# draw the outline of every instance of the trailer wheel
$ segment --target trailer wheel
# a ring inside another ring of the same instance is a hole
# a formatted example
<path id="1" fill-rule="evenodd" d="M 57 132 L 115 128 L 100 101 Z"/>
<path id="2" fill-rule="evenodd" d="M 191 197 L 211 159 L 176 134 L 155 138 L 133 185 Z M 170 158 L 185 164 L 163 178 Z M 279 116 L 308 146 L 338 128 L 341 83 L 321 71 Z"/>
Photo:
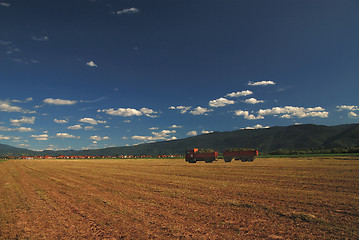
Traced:
<path id="1" fill-rule="evenodd" d="M 232 160 L 232 158 L 230 157 L 225 157 L 224 160 L 226 162 L 231 162 Z"/>
<path id="2" fill-rule="evenodd" d="M 191 163 L 196 163 L 197 162 L 196 159 L 189 159 L 188 162 Z"/>

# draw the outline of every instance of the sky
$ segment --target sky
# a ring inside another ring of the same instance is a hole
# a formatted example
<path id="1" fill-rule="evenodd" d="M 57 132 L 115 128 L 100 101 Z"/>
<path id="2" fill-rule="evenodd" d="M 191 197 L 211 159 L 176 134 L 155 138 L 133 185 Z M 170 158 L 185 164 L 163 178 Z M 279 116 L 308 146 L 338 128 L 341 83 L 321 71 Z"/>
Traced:
<path id="1" fill-rule="evenodd" d="M 119 146 L 130 146 L 149 142 L 179 139 L 219 131 L 229 131 L 301 124 L 339 125 L 359 122 L 359 0 L 353 0 L 126 0 L 0 0 L 0 143 L 34 150 L 91 149 Z"/>

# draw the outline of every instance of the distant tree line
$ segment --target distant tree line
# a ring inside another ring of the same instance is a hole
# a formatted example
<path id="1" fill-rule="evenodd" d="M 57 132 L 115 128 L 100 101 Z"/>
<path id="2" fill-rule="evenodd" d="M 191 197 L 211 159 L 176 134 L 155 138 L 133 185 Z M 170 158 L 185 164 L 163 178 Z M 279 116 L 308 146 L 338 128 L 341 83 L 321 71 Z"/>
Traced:
<path id="1" fill-rule="evenodd" d="M 340 148 L 320 149 L 302 149 L 298 150 L 290 149 L 278 149 L 274 151 L 270 152 L 267 153 L 270 155 L 294 155 L 313 154 L 331 154 L 350 153 L 359 153 L 359 147 L 348 147 L 346 148 Z"/>

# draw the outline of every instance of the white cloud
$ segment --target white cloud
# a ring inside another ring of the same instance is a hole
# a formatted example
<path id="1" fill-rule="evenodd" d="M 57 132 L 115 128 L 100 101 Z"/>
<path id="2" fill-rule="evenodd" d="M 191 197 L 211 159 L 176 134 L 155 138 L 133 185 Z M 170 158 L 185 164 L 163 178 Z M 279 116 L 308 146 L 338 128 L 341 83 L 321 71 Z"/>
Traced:
<path id="1" fill-rule="evenodd" d="M 214 111 L 213 110 L 205 108 L 203 108 L 199 106 L 198 107 L 191 111 L 189 112 L 193 115 L 209 115 L 206 113 L 210 112 Z"/>
<path id="2" fill-rule="evenodd" d="M 251 99 L 247 99 L 243 102 L 250 104 L 254 104 L 261 103 L 265 102 L 262 100 L 258 100 L 254 98 L 249 98 Z"/>
<path id="3" fill-rule="evenodd" d="M 83 118 L 79 120 L 80 122 L 87 123 L 94 125 L 106 123 L 106 121 L 96 120 L 92 118 Z"/>
<path id="4" fill-rule="evenodd" d="M 176 132 L 175 130 L 163 130 L 159 132 L 152 132 L 152 136 L 142 136 L 136 135 L 131 137 L 131 139 L 142 141 L 148 141 L 165 140 L 173 140 L 178 138 L 172 137 L 169 134 L 177 133 Z M 125 139 L 124 137 L 123 139 Z"/>
<path id="5" fill-rule="evenodd" d="M 249 111 L 237 110 L 235 112 L 236 117 L 237 116 L 243 116 L 245 119 L 250 120 L 264 119 L 264 117 L 260 116 L 261 115 L 257 116 L 257 117 L 252 114 L 249 113 Z"/>
<path id="6" fill-rule="evenodd" d="M 0 135 L 0 140 L 8 140 L 12 139 L 16 140 L 16 141 L 20 139 L 20 137 L 8 136 Z"/>
<path id="7" fill-rule="evenodd" d="M 141 108 L 140 110 L 145 116 L 150 117 L 157 117 L 157 116 L 153 114 L 157 114 L 157 112 L 151 109 L 147 108 Z"/>
<path id="8" fill-rule="evenodd" d="M 264 86 L 271 85 L 275 85 L 275 82 L 271 81 L 260 81 L 258 82 L 249 82 L 248 85 L 251 86 Z"/>
<path id="9" fill-rule="evenodd" d="M 138 13 L 139 11 L 139 9 L 135 8 L 127 8 L 129 9 L 125 9 L 117 11 L 116 14 L 120 15 L 123 14 L 131 14 Z"/>
<path id="10" fill-rule="evenodd" d="M 68 120 L 66 120 L 54 119 L 54 122 L 57 123 L 61 124 L 68 123 Z"/>
<path id="11" fill-rule="evenodd" d="M 345 105 L 340 105 L 342 106 L 337 106 L 337 110 L 340 111 L 346 110 L 351 111 L 359 111 L 359 107 L 354 105 L 349 105 L 351 106 Z"/>
<path id="12" fill-rule="evenodd" d="M 234 104 L 235 102 L 236 101 L 226 99 L 226 98 L 221 97 L 221 98 L 213 100 L 212 99 L 209 103 L 209 106 L 214 107 L 222 107 L 228 105 Z"/>
<path id="13" fill-rule="evenodd" d="M 353 118 L 359 117 L 357 116 L 359 115 L 354 112 L 349 112 L 348 115 L 348 117 Z"/>
<path id="14" fill-rule="evenodd" d="M 156 127 L 153 127 L 149 128 L 149 130 L 158 130 L 160 128 Z"/>
<path id="15" fill-rule="evenodd" d="M 171 128 L 183 128 L 183 126 L 173 125 L 171 126 L 169 127 Z"/>
<path id="16" fill-rule="evenodd" d="M 12 5 L 9 3 L 0 2 L 0 6 L 6 7 L 10 7 Z"/>
<path id="17" fill-rule="evenodd" d="M 88 131 L 86 130 L 94 130 L 94 127 L 92 126 L 85 126 L 84 129 L 84 130 Z M 104 126 L 107 127 L 109 126 Z"/>
<path id="18" fill-rule="evenodd" d="M 283 107 L 274 107 L 270 109 L 261 109 L 257 112 L 259 116 L 270 115 L 275 115 L 273 116 L 282 115 L 279 117 L 284 118 L 291 118 L 296 117 L 300 118 L 309 117 L 314 117 L 327 118 L 329 113 L 322 108 L 323 107 L 308 108 L 300 107 L 287 106 Z"/>
<path id="19" fill-rule="evenodd" d="M 200 133 L 204 134 L 213 133 L 213 131 L 208 131 L 204 130 Z"/>
<path id="20" fill-rule="evenodd" d="M 169 108 L 169 109 L 176 110 L 180 110 L 181 114 L 183 114 L 187 112 L 187 111 L 191 109 L 191 106 L 175 106 L 177 107 L 172 106 L 170 107 Z"/>
<path id="21" fill-rule="evenodd" d="M 37 36 L 33 36 L 31 39 L 35 41 L 48 41 L 49 40 L 48 36 L 39 36 L 41 37 Z"/>
<path id="22" fill-rule="evenodd" d="M 44 141 L 48 140 L 48 135 L 47 134 L 44 134 L 40 135 L 31 135 L 31 137 L 37 139 L 35 140 Z"/>
<path id="23" fill-rule="evenodd" d="M 247 96 L 253 94 L 253 92 L 249 90 L 247 90 L 243 91 L 233 92 L 226 95 L 225 97 L 236 97 Z"/>
<path id="24" fill-rule="evenodd" d="M 32 97 L 28 97 L 30 98 L 26 98 L 25 101 L 19 100 L 11 100 L 11 102 L 22 103 L 26 103 L 34 100 L 33 99 Z"/>
<path id="25" fill-rule="evenodd" d="M 188 131 L 187 136 L 194 136 L 198 135 L 197 131 L 194 130 L 189 132 Z"/>
<path id="26" fill-rule="evenodd" d="M 82 129 L 82 126 L 78 124 L 75 125 L 67 127 L 67 129 L 75 130 L 79 130 Z"/>
<path id="27" fill-rule="evenodd" d="M 87 66 L 94 67 L 98 67 L 98 65 L 97 65 L 92 61 L 90 61 L 86 63 Z"/>
<path id="28" fill-rule="evenodd" d="M 65 138 L 76 138 L 76 136 L 66 133 L 58 133 L 57 132 L 56 137 Z M 79 138 L 78 136 L 77 138 Z"/>
<path id="29" fill-rule="evenodd" d="M 18 144 L 18 147 L 30 147 L 30 145 L 28 144 Z"/>
<path id="30" fill-rule="evenodd" d="M 34 131 L 34 129 L 25 127 L 11 128 L 4 127 L 0 127 L 0 131 L 5 131 L 10 132 L 8 131 L 23 132 L 30 132 Z"/>
<path id="31" fill-rule="evenodd" d="M 140 110 L 129 108 L 119 108 L 116 110 L 112 108 L 108 109 L 99 110 L 96 112 L 105 112 L 105 113 L 110 115 L 127 117 L 136 116 L 140 116 L 144 115 L 148 117 L 157 117 L 157 116 L 153 114 L 157 114 L 157 112 L 151 109 L 147 108 L 141 108 Z"/>
<path id="32" fill-rule="evenodd" d="M 263 127 L 262 125 L 258 124 L 256 125 L 251 127 L 241 128 L 244 129 L 250 130 L 254 129 L 258 129 L 269 128 L 269 126 L 267 126 Z"/>
<path id="33" fill-rule="evenodd" d="M 48 98 L 42 101 L 45 103 L 55 105 L 72 105 L 77 103 L 79 101 L 73 100 L 68 100 L 58 99 Z"/>
<path id="34" fill-rule="evenodd" d="M 97 141 L 101 141 L 103 139 L 101 137 L 97 136 L 91 136 L 89 139 Z"/>
<path id="35" fill-rule="evenodd" d="M 9 112 L 23 112 L 25 111 L 21 108 L 16 106 L 9 105 L 11 104 L 7 101 L 4 101 L 0 100 L 0 111 Z"/>
<path id="36" fill-rule="evenodd" d="M 28 132 L 35 131 L 31 128 L 23 127 L 18 127 L 20 128 L 16 128 L 13 130 L 20 132 Z"/>
<path id="37" fill-rule="evenodd" d="M 24 117 L 24 116 L 20 119 L 10 119 L 11 125 L 16 126 L 20 126 L 22 124 L 34 124 L 35 120 L 35 117 Z"/>
<path id="38" fill-rule="evenodd" d="M 4 127 L 0 127 L 0 131 L 10 131 L 25 132 L 29 132 L 34 131 L 34 129 L 25 127 L 11 128 Z"/>

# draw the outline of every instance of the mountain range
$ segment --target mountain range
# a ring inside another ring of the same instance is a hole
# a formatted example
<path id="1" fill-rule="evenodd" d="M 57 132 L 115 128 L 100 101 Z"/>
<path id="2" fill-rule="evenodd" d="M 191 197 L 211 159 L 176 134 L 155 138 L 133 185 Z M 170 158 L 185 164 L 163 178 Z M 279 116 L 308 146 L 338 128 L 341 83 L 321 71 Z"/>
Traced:
<path id="1" fill-rule="evenodd" d="M 316 149 L 321 150 L 325 149 L 342 148 L 359 147 L 359 124 L 349 124 L 333 126 L 329 126 L 309 124 L 284 126 L 259 129 L 246 129 L 224 132 L 215 132 L 182 139 L 142 144 L 134 146 L 112 147 L 100 149 L 82 150 L 64 150 L 54 151 L 50 150 L 38 151 L 34 151 L 26 149 L 13 147 L 5 144 L 0 144 L 0 156 L 39 155 L 48 155 L 52 156 L 65 155 L 87 155 L 91 156 L 102 155 L 108 155 L 112 156 L 119 155 L 151 155 L 184 154 L 186 149 L 196 148 L 209 148 L 220 152 L 229 148 L 254 148 L 263 153 L 271 152 L 280 149 L 294 150 L 309 149 Z"/>

